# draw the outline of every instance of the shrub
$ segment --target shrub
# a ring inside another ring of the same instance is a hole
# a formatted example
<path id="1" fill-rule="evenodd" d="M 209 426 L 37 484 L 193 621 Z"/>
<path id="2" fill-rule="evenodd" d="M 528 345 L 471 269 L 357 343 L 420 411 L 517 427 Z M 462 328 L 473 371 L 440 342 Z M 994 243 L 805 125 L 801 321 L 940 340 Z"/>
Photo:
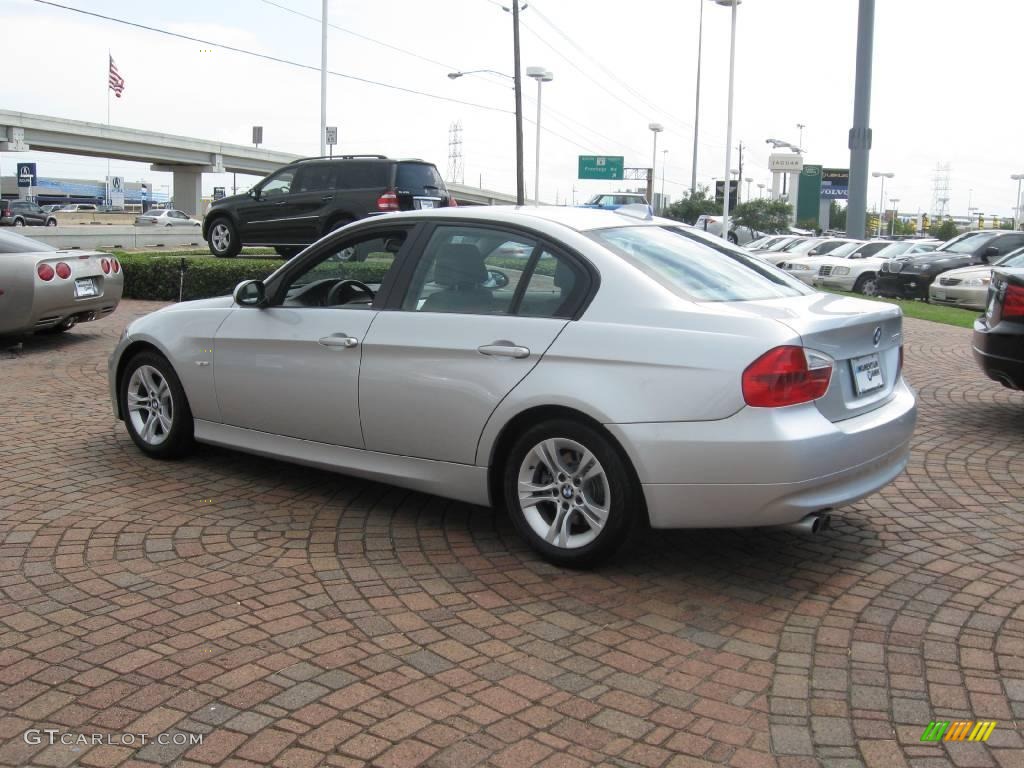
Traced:
<path id="1" fill-rule="evenodd" d="M 275 260 L 237 258 L 233 259 L 205 258 L 185 258 L 187 268 L 184 274 L 182 300 L 192 300 L 230 294 L 238 283 L 250 279 L 264 279 L 281 266 L 282 262 Z M 178 300 L 181 277 L 180 267 L 182 259 L 163 255 L 126 254 L 118 256 L 125 276 L 124 298 L 162 300 Z M 381 282 L 390 262 L 369 261 L 346 264 L 339 272 L 346 278 L 371 283 Z"/>

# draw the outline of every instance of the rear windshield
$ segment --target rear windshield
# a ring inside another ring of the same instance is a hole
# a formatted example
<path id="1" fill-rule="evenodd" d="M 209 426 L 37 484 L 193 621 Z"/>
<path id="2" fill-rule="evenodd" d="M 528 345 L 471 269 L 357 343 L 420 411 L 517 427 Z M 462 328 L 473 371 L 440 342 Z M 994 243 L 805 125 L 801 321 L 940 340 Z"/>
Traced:
<path id="1" fill-rule="evenodd" d="M 57 248 L 33 239 L 11 232 L 0 231 L 0 253 L 56 252 Z"/>
<path id="2" fill-rule="evenodd" d="M 389 184 L 389 166 L 386 162 L 376 161 L 347 161 L 337 165 L 337 172 L 334 176 L 333 182 L 335 189 L 379 189 L 383 191 Z"/>
<path id="3" fill-rule="evenodd" d="M 807 294 L 814 292 L 798 281 L 738 249 L 715 245 L 687 233 L 653 226 L 636 226 L 597 230 L 587 233 L 590 237 L 677 295 L 693 301 L 734 301 L 767 299 Z"/>
<path id="4" fill-rule="evenodd" d="M 416 163 L 400 163 L 397 168 L 396 177 L 396 187 L 400 190 L 413 192 L 414 194 L 426 192 L 437 193 L 445 193 L 446 189 L 444 182 L 436 168 L 432 164 Z"/>

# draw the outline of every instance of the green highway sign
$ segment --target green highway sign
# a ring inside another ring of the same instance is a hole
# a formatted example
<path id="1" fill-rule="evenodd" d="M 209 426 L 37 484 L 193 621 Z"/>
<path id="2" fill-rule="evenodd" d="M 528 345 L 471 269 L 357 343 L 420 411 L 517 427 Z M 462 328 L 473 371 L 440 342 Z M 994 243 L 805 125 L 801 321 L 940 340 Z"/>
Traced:
<path id="1" fill-rule="evenodd" d="M 579 156 L 578 179 L 596 179 L 619 180 L 623 179 L 624 156 Z"/>

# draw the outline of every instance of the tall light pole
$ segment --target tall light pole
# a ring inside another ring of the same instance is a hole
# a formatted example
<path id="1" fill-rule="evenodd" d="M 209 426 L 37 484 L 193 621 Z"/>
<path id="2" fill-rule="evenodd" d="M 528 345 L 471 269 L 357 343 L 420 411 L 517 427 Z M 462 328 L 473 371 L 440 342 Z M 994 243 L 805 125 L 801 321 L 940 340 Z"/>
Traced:
<path id="1" fill-rule="evenodd" d="M 880 237 L 882 230 L 882 220 L 884 209 L 884 200 L 885 178 L 894 178 L 894 173 L 890 172 L 872 172 L 872 177 L 881 178 L 880 202 L 879 207 L 879 218 L 877 230 L 877 236 Z M 850 222 L 848 220 L 847 227 L 849 233 Z"/>
<path id="2" fill-rule="evenodd" d="M 665 182 L 668 150 L 663 148 L 662 155 L 663 153 L 662 173 L 661 196 L 661 202 L 660 211 L 663 213 L 666 207 L 665 198 Z"/>
<path id="3" fill-rule="evenodd" d="M 850 151 L 850 172 L 847 214 L 847 235 L 852 238 L 861 238 L 865 235 L 869 160 L 872 138 L 870 124 L 870 111 L 875 0 L 859 0 L 856 60 L 854 114 L 853 125 L 849 133 L 848 144 Z"/>
<path id="4" fill-rule="evenodd" d="M 1010 178 L 1018 182 L 1018 186 L 1016 204 L 1013 220 L 1014 224 L 1014 231 L 1016 231 L 1020 228 L 1021 208 L 1021 183 L 1024 178 L 1024 174 L 1012 174 Z"/>
<path id="5" fill-rule="evenodd" d="M 798 128 L 799 132 L 798 146 L 803 150 L 803 145 L 802 136 L 804 128 L 806 128 L 806 124 L 797 123 L 796 126 Z"/>
<path id="6" fill-rule="evenodd" d="M 328 0 L 322 0 L 321 73 L 321 107 L 320 130 L 320 156 L 326 155 L 327 96 L 327 48 L 328 26 Z"/>
<path id="7" fill-rule="evenodd" d="M 751 184 L 753 181 L 753 177 L 747 177 L 743 180 L 747 183 L 747 190 L 746 199 L 747 201 L 751 200 Z"/>
<path id="8" fill-rule="evenodd" d="M 541 111 L 542 83 L 553 81 L 553 74 L 542 67 L 527 67 L 527 75 L 537 81 L 537 109 L 535 159 L 535 206 L 539 206 L 540 151 L 541 131 Z"/>
<path id="9" fill-rule="evenodd" d="M 764 190 L 766 186 L 766 184 L 762 183 L 758 183 L 759 193 L 759 199 L 763 197 Z"/>
<path id="10" fill-rule="evenodd" d="M 648 184 L 648 190 L 649 202 L 653 212 L 654 208 L 654 183 L 656 167 L 657 143 L 657 135 L 664 130 L 664 126 L 660 123 L 652 122 L 648 126 L 653 135 L 653 143 L 651 173 Z"/>
<path id="11" fill-rule="evenodd" d="M 891 237 L 895 235 L 895 222 L 898 215 L 898 208 L 899 198 L 891 198 L 890 201 L 893 207 L 893 214 L 891 222 L 890 233 Z"/>
<path id="12" fill-rule="evenodd" d="M 718 5 L 731 6 L 731 25 L 728 94 L 726 146 L 722 224 L 720 234 L 723 239 L 728 239 L 729 227 L 729 205 L 730 199 L 729 188 L 731 161 L 734 85 L 737 8 L 741 0 L 714 0 Z"/>
<path id="13" fill-rule="evenodd" d="M 525 190 L 524 167 L 522 99 L 522 87 L 520 65 L 520 59 L 519 0 L 512 0 L 513 35 L 514 51 L 514 70 L 513 74 L 514 82 L 516 133 L 516 141 L 517 205 L 522 207 L 525 203 Z"/>
<path id="14" fill-rule="evenodd" d="M 700 101 L 701 71 L 701 62 L 703 18 L 703 12 L 704 0 L 698 0 L 699 12 L 699 23 L 696 80 L 696 87 L 693 150 L 691 184 L 691 197 L 696 194 L 697 184 L 698 133 Z"/>

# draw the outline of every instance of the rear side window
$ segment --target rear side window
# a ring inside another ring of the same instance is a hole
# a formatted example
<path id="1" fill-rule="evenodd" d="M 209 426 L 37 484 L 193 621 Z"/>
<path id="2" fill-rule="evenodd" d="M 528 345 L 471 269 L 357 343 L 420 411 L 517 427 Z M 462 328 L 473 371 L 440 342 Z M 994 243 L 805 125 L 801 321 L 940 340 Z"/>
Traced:
<path id="1" fill-rule="evenodd" d="M 298 193 L 320 191 L 331 189 L 334 182 L 334 170 L 328 165 L 322 164 L 320 165 L 305 165 L 300 167 L 296 175 L 293 191 Z"/>
<path id="2" fill-rule="evenodd" d="M 396 180 L 396 187 L 400 190 L 407 190 L 417 194 L 424 191 L 445 192 L 446 188 L 443 180 L 437 170 L 433 165 L 421 163 L 401 163 L 397 165 Z"/>
<path id="3" fill-rule="evenodd" d="M 389 187 L 389 166 L 386 162 L 346 161 L 335 165 L 334 184 L 336 189 L 346 190 L 353 189 L 372 189 L 382 191 Z"/>
<path id="4" fill-rule="evenodd" d="M 590 231 L 590 237 L 677 295 L 693 301 L 734 301 L 767 299 L 809 294 L 812 290 L 793 278 L 739 251 L 723 250 L 693 239 L 654 226 L 636 226 Z"/>

